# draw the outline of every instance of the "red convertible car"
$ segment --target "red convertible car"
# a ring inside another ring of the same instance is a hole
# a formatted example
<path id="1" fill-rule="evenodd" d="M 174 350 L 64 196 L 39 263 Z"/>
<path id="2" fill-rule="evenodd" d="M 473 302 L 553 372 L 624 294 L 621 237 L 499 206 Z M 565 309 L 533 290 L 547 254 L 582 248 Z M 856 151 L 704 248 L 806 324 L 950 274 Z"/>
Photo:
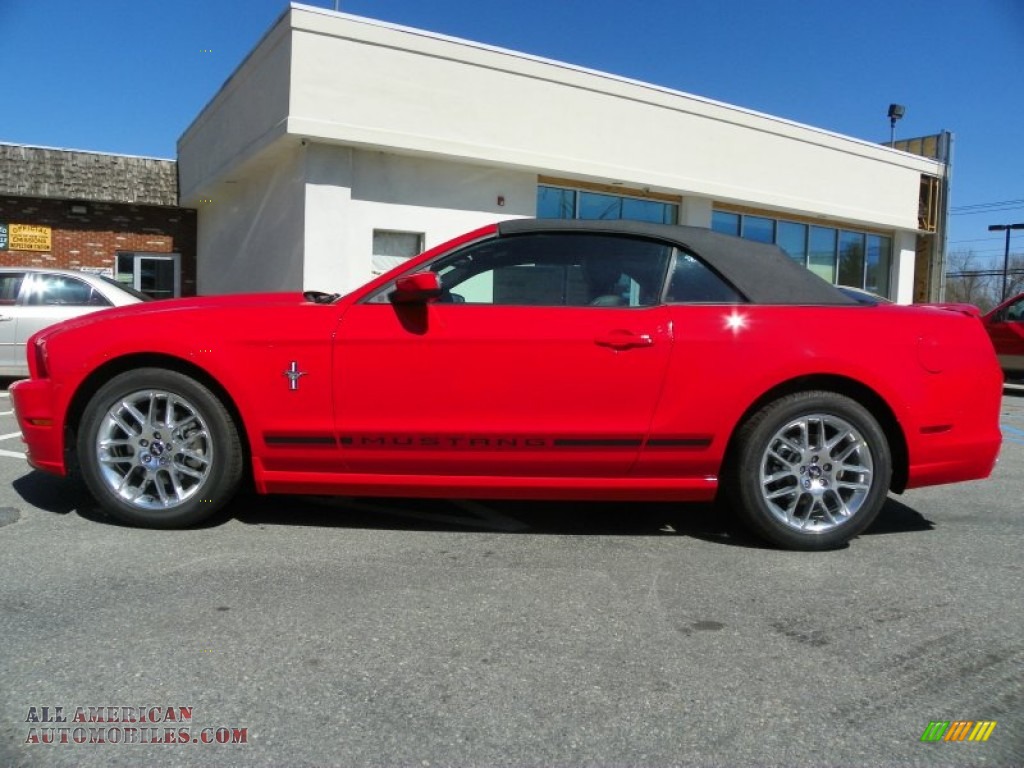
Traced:
<path id="1" fill-rule="evenodd" d="M 32 337 L 27 354 L 32 376 L 10 388 L 31 465 L 46 472 L 79 474 L 101 507 L 121 522 L 154 527 L 184 527 L 208 516 L 228 501 L 244 480 L 263 493 L 536 499 L 709 501 L 721 493 L 753 532 L 777 545 L 797 549 L 837 548 L 872 523 L 889 491 L 988 477 L 1000 447 L 1001 372 L 979 319 L 948 311 L 856 302 L 788 258 L 781 250 L 695 228 L 628 222 L 562 222 L 517 220 L 486 227 L 423 254 L 345 297 L 320 293 L 248 295 L 166 301 L 105 311 L 54 326 Z"/>
<path id="2" fill-rule="evenodd" d="M 988 333 L 1000 363 L 1008 380 L 1024 379 L 1024 294 L 1020 294 L 1007 300 L 982 317 L 982 321 Z"/>

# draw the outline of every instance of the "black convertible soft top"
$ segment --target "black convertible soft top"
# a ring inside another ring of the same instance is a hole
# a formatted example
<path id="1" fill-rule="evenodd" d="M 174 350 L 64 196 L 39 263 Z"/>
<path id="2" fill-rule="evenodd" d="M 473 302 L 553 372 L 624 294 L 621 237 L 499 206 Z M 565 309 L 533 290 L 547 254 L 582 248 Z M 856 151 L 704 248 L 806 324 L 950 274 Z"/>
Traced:
<path id="1" fill-rule="evenodd" d="M 777 246 L 759 243 L 697 227 L 617 220 L 609 221 L 574 220 L 519 219 L 506 221 L 498 225 L 499 236 L 504 237 L 548 232 L 557 233 L 571 232 L 627 235 L 663 241 L 690 252 L 703 260 L 732 284 L 753 303 L 793 305 L 857 305 L 856 301 L 845 295 L 834 286 L 797 263 Z"/>

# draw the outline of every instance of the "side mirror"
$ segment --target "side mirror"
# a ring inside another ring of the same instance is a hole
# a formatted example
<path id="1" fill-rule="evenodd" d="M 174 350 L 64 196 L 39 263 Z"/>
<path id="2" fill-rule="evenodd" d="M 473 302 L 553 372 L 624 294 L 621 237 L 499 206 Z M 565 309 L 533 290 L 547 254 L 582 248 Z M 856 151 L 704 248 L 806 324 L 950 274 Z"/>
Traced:
<path id="1" fill-rule="evenodd" d="M 389 297 L 392 303 L 412 304 L 417 303 L 426 303 L 441 296 L 442 290 L 439 277 L 435 272 L 420 272 L 398 278 L 395 284 L 395 288 Z"/>

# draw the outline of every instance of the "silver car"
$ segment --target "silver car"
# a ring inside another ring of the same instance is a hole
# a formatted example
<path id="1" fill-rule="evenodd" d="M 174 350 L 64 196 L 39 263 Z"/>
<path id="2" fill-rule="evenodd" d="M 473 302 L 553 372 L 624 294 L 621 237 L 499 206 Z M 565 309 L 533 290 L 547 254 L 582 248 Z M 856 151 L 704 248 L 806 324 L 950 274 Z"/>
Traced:
<path id="1" fill-rule="evenodd" d="M 126 305 L 148 300 L 148 296 L 100 275 L 76 271 L 24 268 L 0 268 L 0 376 L 28 376 L 25 348 L 26 340 L 38 330 L 63 320 L 109 307 Z"/>

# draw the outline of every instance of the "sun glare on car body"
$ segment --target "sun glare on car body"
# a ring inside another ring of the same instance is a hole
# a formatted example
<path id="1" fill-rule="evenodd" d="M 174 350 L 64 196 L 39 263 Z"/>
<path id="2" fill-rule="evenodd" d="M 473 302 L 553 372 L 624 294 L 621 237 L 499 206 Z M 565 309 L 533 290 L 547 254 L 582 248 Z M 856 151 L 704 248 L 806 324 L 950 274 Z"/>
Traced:
<path id="1" fill-rule="evenodd" d="M 725 317 L 725 325 L 726 329 L 732 331 L 735 335 L 748 327 L 748 319 L 746 315 L 734 310 Z"/>

